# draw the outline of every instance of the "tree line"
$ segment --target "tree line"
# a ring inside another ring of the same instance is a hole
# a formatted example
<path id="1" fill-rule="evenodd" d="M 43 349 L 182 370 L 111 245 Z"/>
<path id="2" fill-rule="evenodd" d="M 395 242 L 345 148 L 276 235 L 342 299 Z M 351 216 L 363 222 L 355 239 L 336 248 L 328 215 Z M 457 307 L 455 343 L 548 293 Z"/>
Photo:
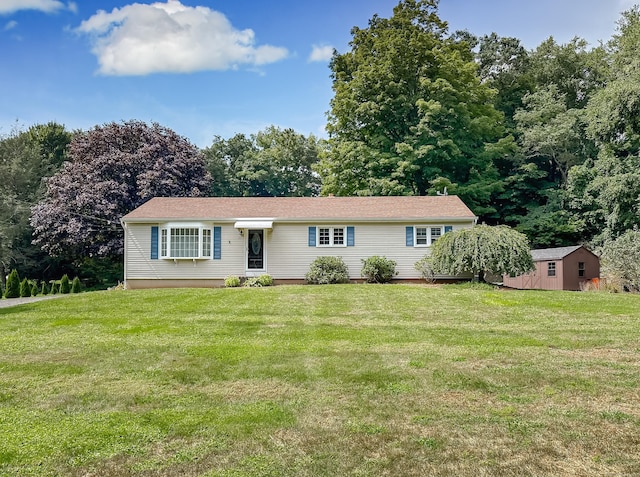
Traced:
<path id="1" fill-rule="evenodd" d="M 393 195 L 458 194 L 486 224 L 506 224 L 527 235 L 533 248 L 583 243 L 602 248 L 639 226 L 640 218 L 640 10 L 637 6 L 621 14 L 615 35 L 607 42 L 593 47 L 578 37 L 563 45 L 550 38 L 528 51 L 519 40 L 494 34 L 478 37 L 467 31 L 452 32 L 438 14 L 438 0 L 401 0 L 390 18 L 373 17 L 366 28 L 353 27 L 349 51 L 334 54 L 329 66 L 334 95 L 329 104 L 326 140 L 271 126 L 255 134 L 213 138 L 211 146 L 201 149 L 164 126 L 133 121 L 97 126 L 88 131 L 68 131 L 58 123 L 38 124 L 25 130 L 18 128 L 0 138 L 0 260 L 3 278 L 10 269 L 18 268 L 23 276 L 44 278 L 79 273 L 89 282 L 113 281 L 121 272 L 122 236 L 119 218 L 153 196 L 242 196 Z"/>

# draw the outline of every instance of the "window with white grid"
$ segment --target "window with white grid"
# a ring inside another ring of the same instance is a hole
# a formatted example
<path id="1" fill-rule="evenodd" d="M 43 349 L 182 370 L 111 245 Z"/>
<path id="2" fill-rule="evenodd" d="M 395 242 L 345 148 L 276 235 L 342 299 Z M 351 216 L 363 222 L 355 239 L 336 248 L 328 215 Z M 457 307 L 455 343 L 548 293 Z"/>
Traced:
<path id="1" fill-rule="evenodd" d="M 346 246 L 346 241 L 345 237 L 346 235 L 344 227 L 318 227 L 317 230 L 318 240 L 317 245 L 320 247 L 331 247 L 333 246 L 342 247 Z"/>
<path id="2" fill-rule="evenodd" d="M 160 256 L 163 258 L 184 259 L 205 258 L 211 258 L 212 254 L 212 229 L 207 227 L 199 226 L 186 226 L 180 227 L 166 226 L 160 230 Z"/>

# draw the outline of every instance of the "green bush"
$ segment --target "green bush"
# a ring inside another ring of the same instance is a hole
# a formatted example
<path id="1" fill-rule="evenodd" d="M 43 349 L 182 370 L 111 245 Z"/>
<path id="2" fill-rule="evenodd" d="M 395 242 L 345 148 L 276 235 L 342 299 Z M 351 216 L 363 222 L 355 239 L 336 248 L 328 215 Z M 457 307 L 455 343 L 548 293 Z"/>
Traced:
<path id="1" fill-rule="evenodd" d="M 31 285 L 26 277 L 20 283 L 20 297 L 30 297 L 31 295 Z"/>
<path id="2" fill-rule="evenodd" d="M 268 274 L 263 274 L 258 277 L 258 282 L 260 286 L 265 287 L 272 286 L 273 284 L 273 278 Z"/>
<path id="3" fill-rule="evenodd" d="M 244 281 L 243 286 L 246 287 L 259 287 L 263 286 L 259 283 L 259 281 L 258 277 L 249 277 Z"/>
<path id="4" fill-rule="evenodd" d="M 326 284 L 349 283 L 349 273 L 348 268 L 341 257 L 323 256 L 321 257 L 317 257 L 310 265 L 309 270 L 305 276 L 306 281 L 310 284 Z"/>
<path id="5" fill-rule="evenodd" d="M 373 256 L 366 259 L 362 259 L 363 265 L 361 272 L 361 276 L 369 283 L 386 283 L 391 281 L 398 273 L 396 270 L 396 262 L 385 257 Z"/>
<path id="6" fill-rule="evenodd" d="M 59 286 L 57 281 L 53 281 L 52 284 L 50 292 L 51 295 L 55 295 L 58 294 L 59 290 Z"/>
<path id="7" fill-rule="evenodd" d="M 67 274 L 64 274 L 61 279 L 60 282 L 60 288 L 59 290 L 61 294 L 69 294 L 71 290 L 71 284 L 69 278 Z"/>
<path id="8" fill-rule="evenodd" d="M 423 279 L 428 283 L 433 283 L 435 280 L 435 272 L 434 272 L 430 256 L 425 256 L 414 264 L 414 268 L 420 273 Z"/>
<path id="9" fill-rule="evenodd" d="M 31 284 L 31 296 L 37 296 L 39 293 L 39 287 L 36 279 Z"/>
<path id="10" fill-rule="evenodd" d="M 81 284 L 80 279 L 76 276 L 75 276 L 72 282 L 71 289 L 71 293 L 80 293 L 82 287 Z"/>
<path id="11" fill-rule="evenodd" d="M 21 285 L 18 273 L 16 269 L 13 269 L 8 276 L 6 283 L 5 298 L 16 298 L 20 297 L 20 285 Z"/>
<path id="12" fill-rule="evenodd" d="M 44 279 L 42 282 L 40 294 L 43 295 L 48 295 L 50 291 L 49 287 L 46 281 Z"/>
<path id="13" fill-rule="evenodd" d="M 228 276 L 224 279 L 224 283 L 225 287 L 239 287 L 241 283 L 239 276 L 235 276 L 231 275 L 233 276 Z"/>

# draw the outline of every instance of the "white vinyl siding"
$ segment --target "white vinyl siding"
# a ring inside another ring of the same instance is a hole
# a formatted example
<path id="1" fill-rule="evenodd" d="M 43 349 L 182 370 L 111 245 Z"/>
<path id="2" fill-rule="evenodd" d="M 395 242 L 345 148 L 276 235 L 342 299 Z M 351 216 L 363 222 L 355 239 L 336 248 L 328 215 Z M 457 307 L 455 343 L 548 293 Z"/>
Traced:
<path id="1" fill-rule="evenodd" d="M 269 257 L 269 266 L 267 272 L 277 279 L 303 279 L 312 261 L 319 256 L 337 256 L 342 258 L 347 265 L 352 279 L 359 280 L 362 263 L 361 259 L 376 255 L 384 256 L 397 262 L 398 279 L 419 279 L 421 275 L 414 269 L 414 264 L 431 250 L 427 248 L 409 247 L 405 246 L 405 228 L 410 224 L 402 223 L 358 223 L 354 225 L 356 239 L 354 247 L 322 247 L 318 245 L 320 235 L 316 232 L 316 246 L 309 246 L 308 229 L 312 224 L 274 223 L 272 234 L 268 245 Z M 456 224 L 454 229 L 472 226 L 472 221 L 462 224 Z M 315 226 L 319 228 L 330 228 L 319 226 Z"/>
<path id="2" fill-rule="evenodd" d="M 342 225 L 320 226 L 316 223 L 294 223 L 274 222 L 272 230 L 264 231 L 265 249 L 268 255 L 267 272 L 275 279 L 286 279 L 303 280 L 312 261 L 319 256 L 341 256 L 348 266 L 351 279 L 360 280 L 361 259 L 376 255 L 384 256 L 397 262 L 398 279 L 420 279 L 419 273 L 414 269 L 414 263 L 430 252 L 429 248 L 407 247 L 405 243 L 405 229 L 412 223 L 357 223 L 353 225 L 355 229 L 355 246 L 341 246 L 329 247 L 309 246 L 309 228 L 344 228 L 344 242 L 347 241 L 347 227 Z M 220 260 L 156 260 L 150 259 L 151 241 L 150 224 L 127 224 L 125 229 L 126 251 L 126 278 L 133 280 L 222 280 L 228 275 L 246 276 L 247 249 L 245 239 L 232 223 L 215 223 L 221 226 L 222 255 Z M 454 229 L 470 227 L 474 223 L 468 222 L 455 224 Z M 162 224 L 158 224 L 160 242 L 158 249 L 162 251 Z M 213 223 L 207 223 L 203 229 L 213 229 Z"/>
<path id="3" fill-rule="evenodd" d="M 162 259 L 158 260 L 150 259 L 151 239 L 150 228 L 149 224 L 127 224 L 125 235 L 127 256 L 126 261 L 126 277 L 133 280 L 138 279 L 166 279 L 170 280 L 189 279 L 222 279 L 229 275 L 244 276 L 246 255 L 243 240 L 238 231 L 233 228 L 233 224 L 226 224 L 221 227 L 221 240 L 223 251 L 221 260 Z M 207 229 L 213 230 L 213 225 L 207 225 Z"/>

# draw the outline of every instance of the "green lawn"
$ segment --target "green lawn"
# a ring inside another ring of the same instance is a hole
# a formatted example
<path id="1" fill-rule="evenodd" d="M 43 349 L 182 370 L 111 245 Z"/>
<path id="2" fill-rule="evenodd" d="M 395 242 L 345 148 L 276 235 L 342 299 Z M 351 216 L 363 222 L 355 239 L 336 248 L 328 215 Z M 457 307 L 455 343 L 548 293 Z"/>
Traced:
<path id="1" fill-rule="evenodd" d="M 640 476 L 640 296 L 599 293 L 508 291 L 466 286 L 342 285 L 338 286 L 293 286 L 256 289 L 172 290 L 94 292 L 0 310 L 0 476 L 408 476 Z"/>

